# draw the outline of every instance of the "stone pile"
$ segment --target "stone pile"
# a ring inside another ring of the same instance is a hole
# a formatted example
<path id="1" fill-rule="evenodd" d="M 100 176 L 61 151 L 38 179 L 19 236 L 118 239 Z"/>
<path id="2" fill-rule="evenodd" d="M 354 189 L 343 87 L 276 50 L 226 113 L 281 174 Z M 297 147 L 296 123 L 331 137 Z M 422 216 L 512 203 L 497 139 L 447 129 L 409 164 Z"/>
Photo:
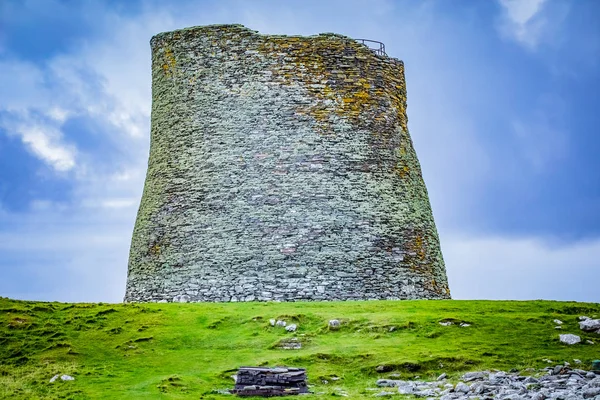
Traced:
<path id="1" fill-rule="evenodd" d="M 463 375 L 460 382 L 455 385 L 447 381 L 445 373 L 435 381 L 412 381 L 381 379 L 376 382 L 378 387 L 396 387 L 398 392 L 384 391 L 375 395 L 381 397 L 394 395 L 397 393 L 434 399 L 451 400 L 486 399 L 514 400 L 529 399 L 536 400 L 553 399 L 576 400 L 600 400 L 600 371 L 595 372 L 578 369 L 573 369 L 565 365 L 558 365 L 554 367 L 548 367 L 535 376 L 523 376 L 518 373 L 509 373 L 501 371 L 493 372 L 488 371 L 470 372 Z"/>
<path id="2" fill-rule="evenodd" d="M 236 383 L 235 388 L 230 392 L 239 396 L 262 396 L 266 397 L 288 395 L 295 395 L 303 393 L 308 393 L 306 370 L 301 368 L 274 368 L 252 367 L 240 367 L 236 377 Z"/>

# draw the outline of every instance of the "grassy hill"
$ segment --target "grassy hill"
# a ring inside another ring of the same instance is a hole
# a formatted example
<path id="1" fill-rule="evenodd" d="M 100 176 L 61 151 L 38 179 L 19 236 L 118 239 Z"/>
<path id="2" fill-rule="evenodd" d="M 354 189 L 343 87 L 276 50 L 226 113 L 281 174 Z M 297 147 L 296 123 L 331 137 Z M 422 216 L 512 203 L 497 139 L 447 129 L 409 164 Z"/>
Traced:
<path id="1" fill-rule="evenodd" d="M 77 304 L 26 302 L 0 298 L 0 399 L 224 399 L 233 397 L 218 392 L 233 387 L 232 375 L 239 366 L 258 365 L 272 366 L 281 365 L 307 368 L 311 390 L 319 394 L 310 398 L 323 399 L 345 394 L 356 399 L 373 397 L 376 380 L 398 372 L 404 378 L 419 376 L 423 379 L 433 379 L 443 371 L 456 378 L 463 371 L 491 368 L 506 370 L 545 367 L 548 359 L 556 363 L 581 359 L 583 368 L 589 369 L 591 361 L 600 357 L 600 335 L 584 333 L 578 329 L 577 317 L 581 315 L 600 315 L 600 304 L 541 301 L 520 302 L 504 301 L 401 301 L 193 304 Z M 582 337 L 582 343 L 570 347 L 559 342 L 558 333 L 574 333 Z M 280 327 L 272 327 L 269 322 L 271 318 L 298 324 L 298 331 L 291 333 Z M 280 349 L 281 344 L 294 337 L 303 344 L 300 350 Z M 55 374 L 70 374 L 75 381 L 48 383 Z M 329 319 L 338 319 L 343 322 L 339 330 L 333 331 L 328 328 Z M 555 330 L 554 318 L 564 321 L 563 329 Z M 449 326 L 439 325 L 445 321 L 455 322 Z M 460 322 L 469 323 L 469 327 L 460 327 Z M 597 344 L 585 343 L 587 338 Z"/>

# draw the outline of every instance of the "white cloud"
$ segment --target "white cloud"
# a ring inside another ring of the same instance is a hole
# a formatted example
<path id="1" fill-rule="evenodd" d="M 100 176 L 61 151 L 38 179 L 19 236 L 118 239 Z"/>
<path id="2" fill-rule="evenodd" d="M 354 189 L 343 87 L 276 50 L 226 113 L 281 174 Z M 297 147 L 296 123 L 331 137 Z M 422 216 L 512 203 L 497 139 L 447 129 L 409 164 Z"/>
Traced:
<path id="1" fill-rule="evenodd" d="M 61 137 L 61 133 L 48 125 L 44 126 L 34 125 L 16 125 L 15 132 L 26 146 L 30 150 L 39 158 L 44 161 L 56 170 L 62 172 L 70 170 L 76 166 L 76 152 L 75 148 L 62 142 Z"/>
<path id="2" fill-rule="evenodd" d="M 63 123 L 68 119 L 70 115 L 69 111 L 59 107 L 56 106 L 51 108 L 47 111 L 46 115 L 55 121 L 60 122 L 58 123 Z"/>
<path id="3" fill-rule="evenodd" d="M 3 89 L 0 93 L 0 111 L 6 112 L 0 119 L 0 126 L 10 135 L 17 135 L 32 154 L 58 172 L 68 171 L 75 167 L 77 150 L 74 145 L 65 143 L 59 126 L 66 120 L 69 111 L 57 105 L 57 96 L 51 93 L 47 83 L 47 77 L 43 69 L 31 63 L 18 60 L 0 61 L 0 85 Z M 43 119 L 41 115 L 47 116 L 51 120 Z"/>
<path id="4" fill-rule="evenodd" d="M 509 18 L 516 24 L 523 26 L 527 24 L 541 9 L 547 0 L 499 0 L 501 5 L 505 8 Z"/>
<path id="5" fill-rule="evenodd" d="M 544 17 L 540 15 L 547 0 L 498 0 L 503 9 L 503 15 L 500 22 L 499 28 L 502 34 L 507 36 L 527 47 L 531 48 L 535 48 L 539 42 L 546 26 L 547 21 Z"/>
<path id="6" fill-rule="evenodd" d="M 453 297 L 457 299 L 513 299 L 517 300 L 538 299 L 554 299 L 599 302 L 600 298 L 597 288 L 597 278 L 600 265 L 600 239 L 565 245 L 548 242 L 536 237 L 524 238 L 494 237 L 465 237 L 458 233 L 442 236 L 443 251 L 450 280 L 450 287 Z"/>

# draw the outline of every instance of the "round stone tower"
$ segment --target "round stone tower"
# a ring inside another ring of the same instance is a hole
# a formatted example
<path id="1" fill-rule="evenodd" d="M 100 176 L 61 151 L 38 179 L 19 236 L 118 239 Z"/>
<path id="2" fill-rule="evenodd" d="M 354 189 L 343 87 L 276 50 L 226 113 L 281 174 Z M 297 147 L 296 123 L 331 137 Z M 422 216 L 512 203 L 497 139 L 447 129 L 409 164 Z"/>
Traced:
<path id="1" fill-rule="evenodd" d="M 333 33 L 307 37 L 262 35 L 239 25 L 217 25 L 191 28 L 158 34 L 152 38 L 152 93 L 151 144 L 147 176 L 132 241 L 125 301 L 185 301 L 318 300 L 450 298 L 438 236 L 420 166 L 407 129 L 406 92 L 403 63 L 350 38 Z"/>

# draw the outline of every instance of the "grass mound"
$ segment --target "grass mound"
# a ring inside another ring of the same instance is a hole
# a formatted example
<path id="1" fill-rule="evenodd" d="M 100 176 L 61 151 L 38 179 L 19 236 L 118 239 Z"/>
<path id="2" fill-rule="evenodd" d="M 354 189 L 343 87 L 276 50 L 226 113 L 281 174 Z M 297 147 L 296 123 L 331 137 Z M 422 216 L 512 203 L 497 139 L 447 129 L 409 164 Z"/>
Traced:
<path id="1" fill-rule="evenodd" d="M 239 366 L 290 366 L 306 368 L 314 399 L 324 399 L 343 392 L 356 399 L 372 397 L 376 379 L 389 377 L 433 379 L 444 371 L 455 378 L 465 371 L 495 368 L 505 370 L 543 367 L 566 361 L 581 360 L 583 368 L 589 368 L 592 360 L 600 358 L 600 335 L 579 331 L 578 315 L 600 315 L 600 304 L 541 301 L 522 302 L 500 301 L 398 301 L 192 304 L 71 304 L 16 301 L 0 298 L 0 399 L 224 399 L 233 397 L 222 392 L 235 384 L 231 377 Z M 573 333 L 582 337 L 582 343 L 571 346 L 559 343 L 559 333 Z M 270 318 L 299 325 L 295 333 L 270 324 Z M 56 374 L 72 375 L 76 380 L 48 382 Z M 330 329 L 327 322 L 337 318 L 341 323 L 337 329 Z M 554 319 L 563 320 L 562 330 L 555 329 Z"/>

